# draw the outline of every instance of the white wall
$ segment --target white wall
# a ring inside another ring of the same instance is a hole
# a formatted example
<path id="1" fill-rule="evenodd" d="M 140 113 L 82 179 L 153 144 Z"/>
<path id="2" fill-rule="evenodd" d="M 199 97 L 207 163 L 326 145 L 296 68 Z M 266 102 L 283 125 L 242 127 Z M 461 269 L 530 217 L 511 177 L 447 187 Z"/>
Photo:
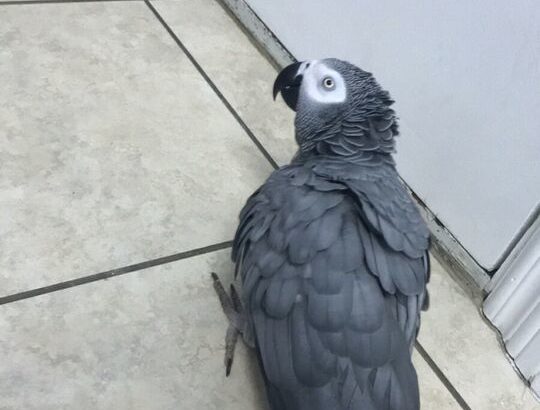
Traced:
<path id="1" fill-rule="evenodd" d="M 530 214 L 540 201 L 540 3 L 534 0 L 433 2 L 428 0 L 411 2 L 351 0 L 324 1 L 320 0 L 247 0 L 251 7 L 299 60 L 329 57 L 345 58 L 372 72 L 397 101 L 396 108 L 401 119 L 402 135 L 399 142 L 398 167 L 405 180 L 481 265 L 488 269 L 497 268 L 503 254 Z"/>

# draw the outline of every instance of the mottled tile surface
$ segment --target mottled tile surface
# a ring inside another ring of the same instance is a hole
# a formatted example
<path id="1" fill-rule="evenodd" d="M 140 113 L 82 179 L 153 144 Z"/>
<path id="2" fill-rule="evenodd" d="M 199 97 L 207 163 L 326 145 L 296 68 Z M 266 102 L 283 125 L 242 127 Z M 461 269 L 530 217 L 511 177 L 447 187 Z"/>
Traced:
<path id="1" fill-rule="evenodd" d="M 143 2 L 104 2 L 13 6 L 0 7 L 0 147 L 0 235 L 2 242 L 0 249 L 0 296 L 11 293 L 231 239 L 234 232 L 238 212 L 248 195 L 264 180 L 271 170 L 251 141 Z"/>
<path id="2" fill-rule="evenodd" d="M 431 298 L 430 309 L 423 314 L 419 339 L 426 350 L 471 407 L 475 410 L 525 410 L 540 409 L 540 404 L 532 396 L 506 359 L 493 331 L 482 319 L 478 310 L 465 293 L 444 270 L 435 258 L 432 258 L 432 274 L 429 286 Z"/>
<path id="3" fill-rule="evenodd" d="M 99 282 L 6 305 L 0 307 L 0 359 L 3 364 L 0 370 L 1 405 L 11 409 L 145 409 L 225 409 L 244 410 L 265 409 L 265 397 L 255 359 L 250 351 L 241 346 L 230 378 L 224 378 L 223 358 L 226 323 L 213 290 L 209 272 L 216 271 L 225 279 L 231 277 L 232 267 L 226 250 L 173 263 Z M 416 354 L 415 361 L 421 383 L 422 403 L 429 409 L 457 409 L 451 396 L 420 357 Z"/>
<path id="4" fill-rule="evenodd" d="M 293 124 L 294 114 L 279 97 L 275 103 L 272 98 L 272 88 L 277 72 L 264 56 L 260 54 L 247 36 L 215 0 L 160 0 L 151 2 L 154 6 L 198 61 L 276 161 L 281 165 L 289 162 L 296 149 Z"/>
<path id="5" fill-rule="evenodd" d="M 213 270 L 230 274 L 229 250 L 198 257 L 79 287 L 7 305 L 0 306 L 0 388 L 2 409 L 38 410 L 79 409 L 151 410 L 180 409 L 226 409 L 245 410 L 264 409 L 264 396 L 254 358 L 242 345 L 237 352 L 237 359 L 230 377 L 225 379 L 223 360 L 226 322 L 214 293 L 209 272 Z"/>

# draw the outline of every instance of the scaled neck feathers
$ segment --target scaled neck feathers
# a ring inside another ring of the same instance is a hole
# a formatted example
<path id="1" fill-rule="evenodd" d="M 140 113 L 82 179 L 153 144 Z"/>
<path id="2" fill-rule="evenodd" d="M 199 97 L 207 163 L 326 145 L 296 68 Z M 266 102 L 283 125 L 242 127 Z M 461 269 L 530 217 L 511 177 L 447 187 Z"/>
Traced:
<path id="1" fill-rule="evenodd" d="M 368 153 L 385 154 L 389 156 L 395 151 L 395 136 L 398 135 L 397 124 L 393 110 L 389 109 L 385 116 L 365 119 L 352 115 L 340 121 L 319 130 L 316 134 L 306 138 L 296 138 L 300 143 L 300 151 L 302 155 L 310 157 L 317 155 L 336 157 L 350 157 L 363 156 Z"/>
<path id="2" fill-rule="evenodd" d="M 388 166 L 395 168 L 395 162 L 391 154 L 385 152 L 358 150 L 354 153 L 344 155 L 333 152 L 329 153 L 323 153 L 316 149 L 306 151 L 299 149 L 291 161 L 291 165 L 300 165 L 309 168 L 316 165 L 324 164 L 329 165 L 333 168 L 338 169 L 345 169 L 350 170 L 353 174 L 357 172 L 357 167 L 370 168 L 384 166 Z"/>

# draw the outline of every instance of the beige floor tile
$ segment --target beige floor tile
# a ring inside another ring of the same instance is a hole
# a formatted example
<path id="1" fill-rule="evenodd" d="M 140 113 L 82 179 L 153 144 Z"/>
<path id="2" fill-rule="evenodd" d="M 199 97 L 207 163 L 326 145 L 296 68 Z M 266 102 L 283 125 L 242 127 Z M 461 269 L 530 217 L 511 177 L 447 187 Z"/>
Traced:
<path id="1" fill-rule="evenodd" d="M 0 359 L 2 363 L 0 370 L 0 408 L 23 410 L 98 409 L 109 410 L 225 409 L 246 410 L 264 409 L 264 396 L 254 357 L 241 345 L 231 375 L 225 378 L 223 361 L 226 321 L 214 293 L 209 271 L 232 271 L 228 251 L 222 251 L 98 282 L 6 305 L 0 306 Z"/>
<path id="2" fill-rule="evenodd" d="M 431 298 L 430 310 L 424 314 L 419 339 L 426 350 L 473 410 L 521 410 L 540 409 L 540 404 L 532 396 L 506 359 L 493 332 L 482 319 L 477 309 L 458 285 L 454 282 L 433 257 L 432 270 L 432 279 L 429 286 Z"/>
<path id="3" fill-rule="evenodd" d="M 0 7 L 0 102 L 0 215 L 0 267 L 1 295 L 7 294 L 231 239 L 234 233 L 238 212 L 248 196 L 270 174 L 271 168 L 241 128 L 143 2 L 104 2 Z"/>
<path id="4" fill-rule="evenodd" d="M 230 378 L 224 378 L 223 357 L 223 340 L 226 322 L 212 287 L 209 271 L 217 271 L 223 279 L 231 276 L 232 268 L 229 258 L 229 249 L 164 265 L 107 280 L 0 306 L 0 361 L 0 384 L 1 408 L 32 410 L 65 409 L 142 409 L 146 410 L 185 409 L 265 409 L 265 398 L 254 356 L 241 345 L 237 354 L 237 359 Z M 419 355 L 415 355 L 415 362 L 421 383 L 422 402 L 427 409 L 456 409 L 455 402 Z"/>
<path id="5" fill-rule="evenodd" d="M 293 124 L 294 114 L 279 97 L 275 103 L 272 99 L 272 86 L 277 73 L 273 66 L 260 54 L 246 35 L 215 0 L 159 0 L 152 3 L 168 24 L 194 56 L 276 161 L 281 165 L 288 163 L 296 149 Z"/>

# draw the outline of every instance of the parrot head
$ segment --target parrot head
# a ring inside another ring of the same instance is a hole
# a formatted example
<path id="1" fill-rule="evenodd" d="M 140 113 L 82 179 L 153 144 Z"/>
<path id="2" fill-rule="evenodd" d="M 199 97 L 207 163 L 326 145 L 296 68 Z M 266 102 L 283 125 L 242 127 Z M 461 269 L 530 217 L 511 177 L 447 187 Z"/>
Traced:
<path id="1" fill-rule="evenodd" d="M 372 123 L 384 123 L 389 125 L 385 129 L 391 129 L 392 151 L 393 149 L 393 138 L 397 133 L 397 122 L 394 112 L 390 107 L 393 103 L 388 92 L 382 89 L 371 74 L 348 62 L 332 58 L 294 63 L 284 68 L 279 74 L 274 83 L 273 92 L 274 100 L 279 92 L 288 106 L 296 112 L 295 124 L 297 141 L 301 149 L 312 149 L 314 145 L 321 141 L 345 134 L 352 135 L 356 132 L 359 137 L 368 135 L 363 130 L 369 129 Z"/>

